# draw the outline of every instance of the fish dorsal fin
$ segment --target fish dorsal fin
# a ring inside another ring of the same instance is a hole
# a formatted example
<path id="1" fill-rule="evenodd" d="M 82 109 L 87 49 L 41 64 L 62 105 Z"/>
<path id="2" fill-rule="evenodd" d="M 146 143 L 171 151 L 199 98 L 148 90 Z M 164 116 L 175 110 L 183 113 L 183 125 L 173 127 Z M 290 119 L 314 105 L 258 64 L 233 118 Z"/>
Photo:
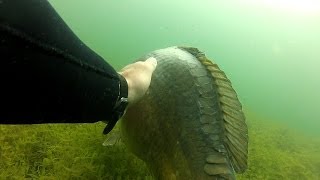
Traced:
<path id="1" fill-rule="evenodd" d="M 248 132 L 244 114 L 242 110 L 242 106 L 238 99 L 237 95 L 231 84 L 230 80 L 226 76 L 224 72 L 219 68 L 217 64 L 212 61 L 208 60 L 205 55 L 196 48 L 188 47 L 180 47 L 195 56 L 206 68 L 213 78 L 214 83 L 218 89 L 217 89 L 219 97 L 220 105 L 222 112 L 224 128 L 224 145 L 227 151 L 229 158 L 234 169 L 238 173 L 243 173 L 247 168 L 248 141 Z"/>

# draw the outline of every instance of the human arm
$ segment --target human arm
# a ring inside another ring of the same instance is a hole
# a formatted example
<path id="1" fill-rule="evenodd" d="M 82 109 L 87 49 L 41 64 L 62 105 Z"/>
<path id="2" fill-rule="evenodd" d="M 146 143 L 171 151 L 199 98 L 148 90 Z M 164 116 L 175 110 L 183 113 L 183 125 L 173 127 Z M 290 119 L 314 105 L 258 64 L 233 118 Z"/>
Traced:
<path id="1" fill-rule="evenodd" d="M 0 4 L 0 80 L 1 84 L 0 93 L 0 124 L 27 124 L 50 123 L 87 123 L 96 122 L 101 120 L 108 121 L 113 118 L 115 105 L 119 96 L 121 82 L 117 72 L 101 57 L 84 44 L 71 30 L 60 17 L 46 0 L 30 0 L 26 1 L 14 0 L 3 0 Z"/>

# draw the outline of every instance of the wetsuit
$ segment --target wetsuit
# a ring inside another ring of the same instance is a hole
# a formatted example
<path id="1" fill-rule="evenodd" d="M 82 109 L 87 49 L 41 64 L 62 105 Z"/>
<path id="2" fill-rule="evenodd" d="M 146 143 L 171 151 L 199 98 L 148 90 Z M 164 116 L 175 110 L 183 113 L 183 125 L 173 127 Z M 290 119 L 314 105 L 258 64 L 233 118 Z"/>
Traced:
<path id="1" fill-rule="evenodd" d="M 127 83 L 107 62 L 84 44 L 70 29 L 52 7 L 47 0 L 0 0 L 0 124 L 28 124 L 51 123 L 91 123 L 103 120 L 108 122 L 109 126 L 105 129 L 105 133 L 110 131 L 125 109 L 125 105 L 119 105 L 119 98 L 126 97 L 128 92 Z"/>

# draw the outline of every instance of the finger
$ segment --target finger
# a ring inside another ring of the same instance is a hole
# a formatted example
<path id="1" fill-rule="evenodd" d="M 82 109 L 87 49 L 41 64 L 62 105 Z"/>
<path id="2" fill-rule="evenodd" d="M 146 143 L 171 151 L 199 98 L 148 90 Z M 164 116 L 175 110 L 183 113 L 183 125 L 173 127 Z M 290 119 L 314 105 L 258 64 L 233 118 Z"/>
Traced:
<path id="1" fill-rule="evenodd" d="M 156 58 L 152 57 L 151 57 L 149 58 L 145 61 L 145 63 L 148 67 L 149 65 L 149 67 L 152 73 L 154 71 L 157 65 L 157 62 Z"/>

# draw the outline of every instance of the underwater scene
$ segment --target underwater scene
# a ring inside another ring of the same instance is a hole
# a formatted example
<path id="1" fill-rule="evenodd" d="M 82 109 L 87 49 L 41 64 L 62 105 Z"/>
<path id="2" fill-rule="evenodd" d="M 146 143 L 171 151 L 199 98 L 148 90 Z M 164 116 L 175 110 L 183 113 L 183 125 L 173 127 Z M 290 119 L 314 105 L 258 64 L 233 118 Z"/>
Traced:
<path id="1" fill-rule="evenodd" d="M 320 0 L 227 0 L 223 1 L 213 0 L 121 0 L 93 0 L 89 1 L 67 0 L 48 0 L 51 4 L 74 32 L 82 41 L 101 56 L 117 70 L 156 50 L 174 46 L 187 47 L 194 47 L 205 54 L 208 59 L 214 61 L 230 80 L 240 102 L 247 127 L 245 141 L 248 140 L 246 169 L 240 173 L 236 173 L 236 179 L 306 179 L 315 180 L 320 179 L 320 55 Z M 107 135 L 102 134 L 106 123 L 82 124 L 13 125 L 0 125 L 0 179 L 144 179 L 158 179 L 148 165 L 153 159 L 146 161 L 135 155 L 122 139 L 118 139 L 124 119 Z M 191 54 L 201 59 L 204 54 L 195 54 L 195 49 L 188 49 Z M 181 114 L 192 118 L 192 111 L 185 111 Z M 161 116 L 165 114 L 165 110 L 156 112 L 153 116 Z M 145 145 L 138 150 L 149 148 Z M 202 64 L 209 64 L 204 59 Z M 169 143 L 171 139 L 164 139 Z M 236 157 L 234 161 L 241 161 Z M 129 129 L 131 124 L 126 124 Z M 187 85 L 187 81 L 181 83 Z M 184 169 L 183 165 L 178 167 Z M 232 167 L 237 170 L 237 166 Z"/>

